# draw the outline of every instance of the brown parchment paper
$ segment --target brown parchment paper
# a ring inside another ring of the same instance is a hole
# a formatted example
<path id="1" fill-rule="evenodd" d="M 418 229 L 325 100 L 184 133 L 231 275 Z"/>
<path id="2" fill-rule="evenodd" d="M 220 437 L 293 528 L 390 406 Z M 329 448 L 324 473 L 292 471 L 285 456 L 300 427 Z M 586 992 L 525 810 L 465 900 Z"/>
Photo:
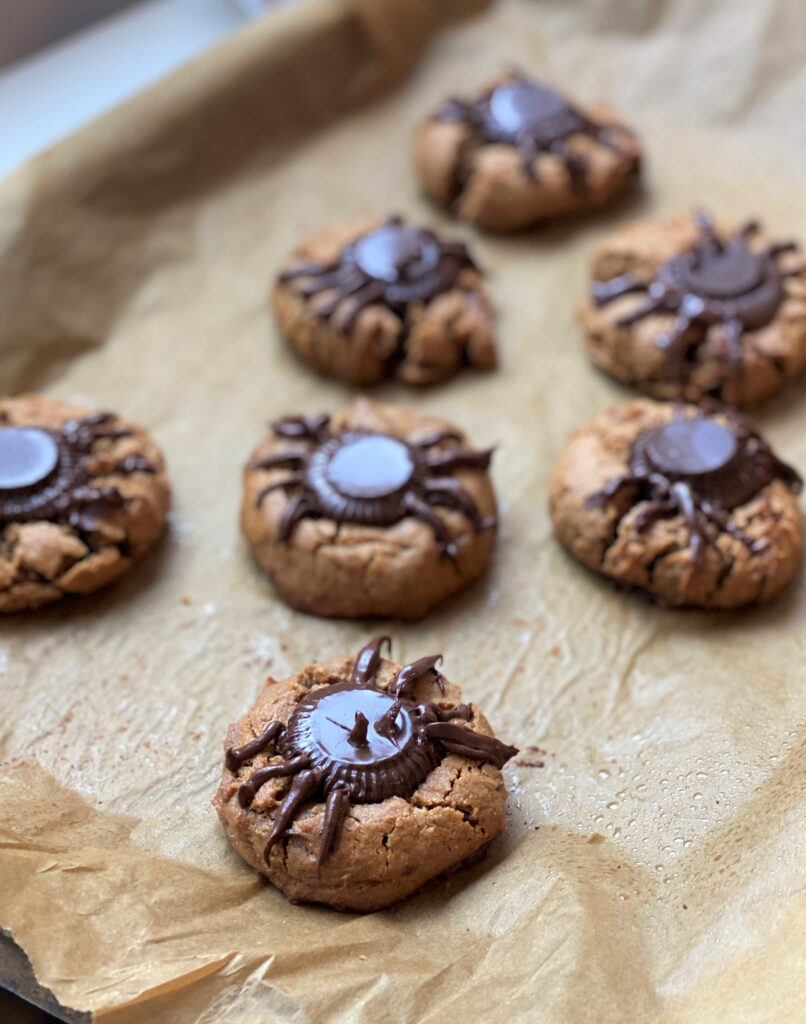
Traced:
<path id="1" fill-rule="evenodd" d="M 701 201 L 727 220 L 757 213 L 783 235 L 806 239 L 806 9 L 800 0 L 505 2 L 434 37 L 438 24 L 481 4 L 406 0 L 308 0 L 253 27 L 178 75 L 35 161 L 0 186 L 0 384 L 4 393 L 29 389 L 118 409 L 146 424 L 165 447 L 176 493 L 170 533 L 158 553 L 106 594 L 0 624 L 0 921 L 29 955 L 37 976 L 65 1004 L 110 1024 L 441 1021 L 749 1022 L 806 1020 L 806 690 L 803 581 L 770 607 L 733 615 L 673 614 L 620 594 L 570 562 L 552 540 L 545 502 L 548 467 L 570 430 L 628 393 L 589 368 L 573 318 L 593 244 L 626 217 L 671 214 Z M 269 416 L 338 407 L 349 389 L 312 375 L 280 344 L 266 311 L 266 283 L 281 256 L 305 234 L 328 222 L 399 210 L 469 238 L 487 269 L 500 318 L 501 369 L 420 393 L 384 386 L 376 394 L 457 420 L 480 445 L 498 444 L 494 470 L 504 523 L 493 570 L 483 584 L 418 625 L 392 627 L 399 659 L 444 650 L 447 670 L 507 740 L 544 749 L 545 768 L 509 766 L 509 832 L 484 862 L 389 912 L 363 917 L 289 905 L 231 853 L 209 804 L 220 770 L 224 729 L 250 705 L 268 672 L 280 678 L 313 659 L 354 651 L 375 626 L 306 619 L 279 603 L 250 561 L 237 529 L 241 464 Z M 609 100 L 637 125 L 649 151 L 647 192 L 598 217 L 511 238 L 476 236 L 420 199 L 409 166 L 413 124 L 447 92 L 473 89 L 512 61 L 555 78 L 583 98 Z M 787 459 L 806 468 L 806 412 L 800 385 L 766 408 L 760 422 Z"/>

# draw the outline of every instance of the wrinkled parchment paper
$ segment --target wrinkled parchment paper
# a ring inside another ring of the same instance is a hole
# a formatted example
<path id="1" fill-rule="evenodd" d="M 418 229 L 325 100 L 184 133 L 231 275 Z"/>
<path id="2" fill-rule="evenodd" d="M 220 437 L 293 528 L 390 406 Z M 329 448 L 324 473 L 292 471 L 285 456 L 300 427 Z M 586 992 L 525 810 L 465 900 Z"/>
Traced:
<path id="1" fill-rule="evenodd" d="M 666 1022 L 803 1020 L 806 985 L 806 689 L 803 580 L 772 607 L 731 615 L 671 613 L 621 594 L 570 562 L 551 538 L 545 495 L 550 463 L 570 430 L 628 393 L 589 367 L 573 317 L 593 244 L 626 217 L 671 214 L 701 201 L 727 220 L 758 213 L 780 234 L 806 239 L 806 10 L 800 0 L 724 3 L 506 2 L 435 37 L 436 20 L 480 4 L 398 0 L 308 1 L 257 26 L 30 165 L 0 187 L 1 390 L 33 389 L 120 410 L 150 427 L 166 449 L 176 493 L 171 531 L 158 553 L 106 594 L 2 623 L 0 743 L 6 759 L 0 782 L 0 921 L 29 955 L 38 978 L 66 1004 L 111 1024 L 441 1021 Z M 264 302 L 268 278 L 287 248 L 325 223 L 399 210 L 470 239 L 489 275 L 500 318 L 501 370 L 419 393 L 388 385 L 376 394 L 457 420 L 480 445 L 498 444 L 494 470 L 504 522 L 493 570 L 483 584 L 418 625 L 392 627 L 399 660 L 444 650 L 447 674 L 481 705 L 500 733 L 545 767 L 509 766 L 510 830 L 485 861 L 390 912 L 361 917 L 288 904 L 232 854 L 209 804 L 220 772 L 224 728 L 250 705 L 268 672 L 280 678 L 313 659 L 355 651 L 375 626 L 308 619 L 281 605 L 251 563 L 237 527 L 241 464 L 270 416 L 338 407 L 349 389 L 310 374 L 277 339 Z M 411 127 L 448 91 L 472 90 L 512 61 L 568 84 L 581 98 L 611 101 L 637 126 L 649 150 L 647 192 L 598 217 L 512 238 L 476 236 L 420 199 L 409 166 Z M 767 407 L 760 421 L 786 458 L 806 468 L 806 413 L 798 386 Z"/>

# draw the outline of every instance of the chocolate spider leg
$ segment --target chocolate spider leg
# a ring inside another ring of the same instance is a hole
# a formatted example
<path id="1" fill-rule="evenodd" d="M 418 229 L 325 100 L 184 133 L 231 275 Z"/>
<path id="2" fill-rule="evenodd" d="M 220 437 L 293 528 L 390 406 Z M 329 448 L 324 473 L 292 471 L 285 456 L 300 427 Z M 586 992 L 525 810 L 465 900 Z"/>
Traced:
<path id="1" fill-rule="evenodd" d="M 238 800 L 241 807 L 245 809 L 251 805 L 259 789 L 268 781 L 273 778 L 284 777 L 295 775 L 310 765 L 310 757 L 306 753 L 282 762 L 266 766 L 255 771 L 246 782 L 241 785 L 238 790 Z"/>
<path id="2" fill-rule="evenodd" d="M 572 151 L 565 140 L 561 140 L 557 148 L 557 154 L 563 159 L 564 165 L 571 180 L 572 187 L 579 189 L 584 187 L 589 165 L 585 157 L 581 154 Z"/>
<path id="3" fill-rule="evenodd" d="M 301 469 L 305 461 L 305 456 L 300 453 L 285 452 L 277 453 L 258 459 L 251 460 L 247 465 L 247 469 L 252 470 L 268 470 L 281 467 L 288 467 L 294 469 Z"/>
<path id="4" fill-rule="evenodd" d="M 469 520 L 477 531 L 488 529 L 495 525 L 496 521 L 495 517 L 482 515 L 474 499 L 469 493 L 456 479 L 449 477 L 439 477 L 428 480 L 425 485 L 426 499 L 430 504 L 439 505 L 457 510 Z"/>
<path id="5" fill-rule="evenodd" d="M 437 705 L 432 702 L 429 706 L 439 721 L 448 721 L 456 719 L 467 720 L 473 717 L 472 708 L 468 705 L 463 703 L 450 708 L 443 708 Z"/>
<path id="6" fill-rule="evenodd" d="M 712 506 L 708 501 L 700 501 L 700 509 L 702 514 L 722 531 L 727 533 L 755 553 L 767 547 L 766 542 L 761 541 L 761 548 L 758 542 L 753 540 L 742 530 L 733 523 L 728 512 L 722 509 Z"/>
<path id="7" fill-rule="evenodd" d="M 756 220 L 751 219 L 743 224 L 739 229 L 737 233 L 739 237 L 746 239 L 758 233 L 760 229 L 760 223 Z"/>
<path id="8" fill-rule="evenodd" d="M 630 326 L 638 321 L 663 309 L 666 297 L 665 290 L 663 294 L 658 293 L 654 295 L 650 292 L 646 301 L 630 313 L 620 317 L 617 322 L 617 326 Z"/>
<path id="9" fill-rule="evenodd" d="M 294 291 L 305 298 L 309 298 L 315 295 L 333 288 L 340 290 L 345 277 L 344 269 L 340 267 L 332 270 L 326 274 L 313 278 L 307 283 L 296 287 Z"/>
<path id="10" fill-rule="evenodd" d="M 304 478 L 302 472 L 296 472 L 279 480 L 264 486 L 258 493 L 255 499 L 255 506 L 259 507 L 268 495 L 274 491 L 294 486 L 299 486 L 302 482 Z"/>
<path id="11" fill-rule="evenodd" d="M 458 432 L 453 430 L 442 430 L 440 431 L 435 431 L 424 436 L 423 438 L 410 442 L 412 446 L 418 449 L 427 449 L 448 440 L 454 441 L 460 444 L 463 440 L 463 436 Z"/>
<path id="12" fill-rule="evenodd" d="M 714 246 L 718 252 L 723 251 L 724 246 L 716 231 L 716 227 L 712 216 L 706 211 L 702 209 L 698 209 L 694 211 L 693 216 L 695 223 L 704 237 L 704 241 Z"/>
<path id="13" fill-rule="evenodd" d="M 726 346 L 728 363 L 731 374 L 736 382 L 740 382 L 743 375 L 743 352 L 742 337 L 744 328 L 740 320 L 735 318 L 726 322 L 724 326 L 724 335 Z"/>
<path id="14" fill-rule="evenodd" d="M 458 122 L 468 121 L 470 118 L 470 106 L 467 102 L 457 98 L 452 98 L 447 100 L 437 112 L 434 118 L 438 120 Z"/>
<path id="15" fill-rule="evenodd" d="M 330 418 L 326 413 L 321 415 L 284 417 L 269 423 L 270 428 L 277 436 L 289 439 L 300 439 L 312 441 L 319 441 L 328 430 Z"/>
<path id="16" fill-rule="evenodd" d="M 313 797 L 321 782 L 321 773 L 313 770 L 306 770 L 295 776 L 291 786 L 282 804 L 277 813 L 264 850 L 264 859 L 269 865 L 269 856 L 272 848 L 282 837 L 292 819 L 301 805 Z"/>
<path id="17" fill-rule="evenodd" d="M 398 733 L 397 718 L 402 706 L 402 701 L 398 699 L 393 702 L 382 716 L 375 721 L 374 726 L 375 733 L 391 739 Z"/>
<path id="18" fill-rule="evenodd" d="M 382 659 L 382 649 L 385 643 L 388 652 L 391 656 L 391 638 L 387 635 L 377 635 L 360 650 L 355 660 L 352 676 L 352 684 L 360 686 L 368 686 L 375 678 Z"/>
<path id="19" fill-rule="evenodd" d="M 476 451 L 462 447 L 453 447 L 429 453 L 426 457 L 427 464 L 431 470 L 444 470 L 449 471 L 462 468 L 485 470 L 489 468 L 494 449 L 490 449 L 482 451 Z"/>
<path id="20" fill-rule="evenodd" d="M 623 274 L 605 281 L 597 281 L 592 284 L 591 291 L 594 302 L 597 306 L 602 306 L 624 295 L 646 290 L 646 283 L 637 280 L 628 274 Z"/>
<path id="21" fill-rule="evenodd" d="M 266 749 L 283 728 L 282 723 L 275 721 L 271 721 L 260 735 L 246 744 L 238 748 L 232 747 L 227 750 L 225 757 L 226 767 L 231 771 L 235 772 L 241 765 Z"/>
<path id="22" fill-rule="evenodd" d="M 451 753 L 473 759 L 491 763 L 500 769 L 510 759 L 518 753 L 518 748 L 503 743 L 498 739 L 478 733 L 466 727 L 449 722 L 436 722 L 425 725 L 424 730 L 430 739 L 436 739 Z"/>
<path id="23" fill-rule="evenodd" d="M 684 377 L 685 355 L 688 347 L 685 337 L 686 333 L 692 324 L 692 320 L 685 314 L 681 314 L 676 319 L 670 330 L 656 337 L 656 344 L 666 355 L 671 374 L 680 378 Z"/>
<path id="24" fill-rule="evenodd" d="M 668 516 L 673 510 L 668 501 L 661 499 L 648 500 L 639 510 L 634 517 L 633 524 L 638 532 L 644 532 L 655 522 Z"/>
<path id="25" fill-rule="evenodd" d="M 785 279 L 798 276 L 802 274 L 806 273 L 806 264 L 801 264 L 797 266 L 786 270 L 780 270 L 781 276 Z"/>
<path id="26" fill-rule="evenodd" d="M 536 140 L 532 135 L 526 133 L 517 140 L 516 147 L 520 160 L 521 168 L 526 178 L 531 182 L 535 182 L 537 178 L 536 162 L 539 150 Z"/>
<path id="27" fill-rule="evenodd" d="M 340 325 L 343 330 L 349 330 L 364 308 L 382 298 L 386 287 L 384 282 L 378 281 L 370 281 L 361 288 L 351 297 L 352 305 L 349 311 L 342 320 Z"/>
<path id="28" fill-rule="evenodd" d="M 646 481 L 645 477 L 628 473 L 614 476 L 598 491 L 590 495 L 586 500 L 586 506 L 594 508 L 603 508 L 627 486 L 640 486 Z"/>
<path id="29" fill-rule="evenodd" d="M 365 285 L 366 280 L 357 269 L 354 273 L 345 276 L 331 298 L 325 303 L 318 304 L 315 311 L 318 317 L 329 317 L 343 301 L 351 296 Z"/>
<path id="30" fill-rule="evenodd" d="M 278 281 L 283 282 L 294 279 L 298 277 L 310 277 L 319 276 L 330 273 L 334 268 L 332 264 L 323 264 L 316 261 L 303 261 L 281 271 L 278 275 Z"/>
<path id="31" fill-rule="evenodd" d="M 698 566 L 702 563 L 704 544 L 705 538 L 695 500 L 690 487 L 687 483 L 679 481 L 672 484 L 671 491 L 678 507 L 685 519 L 689 528 L 692 557 L 694 564 Z"/>
<path id="32" fill-rule="evenodd" d="M 282 515 L 278 529 L 278 540 L 284 542 L 288 540 L 299 522 L 316 510 L 310 502 L 307 493 L 301 491 L 292 496 Z"/>
<path id="33" fill-rule="evenodd" d="M 336 850 L 341 833 L 341 829 L 350 807 L 350 799 L 347 790 L 338 786 L 327 794 L 322 830 L 320 838 L 320 844 L 316 866 L 321 867 L 328 856 Z"/>
<path id="34" fill-rule="evenodd" d="M 772 243 L 766 246 L 762 255 L 773 257 L 787 253 L 799 250 L 799 244 L 793 240 L 789 240 L 776 243 Z"/>
<path id="35" fill-rule="evenodd" d="M 405 496 L 403 500 L 403 508 L 409 514 L 420 520 L 430 527 L 435 537 L 440 552 L 450 558 L 455 559 L 458 555 L 458 549 L 442 519 L 423 501 L 415 495 L 409 492 Z"/>
<path id="36" fill-rule="evenodd" d="M 444 694 L 444 680 L 436 667 L 442 659 L 441 655 L 423 657 L 401 668 L 396 677 L 389 687 L 389 693 L 395 697 L 407 697 L 417 681 L 432 671 L 440 691 Z"/>

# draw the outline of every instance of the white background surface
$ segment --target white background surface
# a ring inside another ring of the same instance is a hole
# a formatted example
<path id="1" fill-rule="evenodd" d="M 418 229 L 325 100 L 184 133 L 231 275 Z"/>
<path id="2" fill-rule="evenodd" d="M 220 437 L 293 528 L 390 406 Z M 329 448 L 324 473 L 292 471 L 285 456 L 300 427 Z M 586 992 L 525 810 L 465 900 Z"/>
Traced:
<path id="1" fill-rule="evenodd" d="M 245 17 L 230 0 L 147 0 L 0 72 L 0 177 L 4 176 L 29 157 L 215 44 L 243 23 Z"/>

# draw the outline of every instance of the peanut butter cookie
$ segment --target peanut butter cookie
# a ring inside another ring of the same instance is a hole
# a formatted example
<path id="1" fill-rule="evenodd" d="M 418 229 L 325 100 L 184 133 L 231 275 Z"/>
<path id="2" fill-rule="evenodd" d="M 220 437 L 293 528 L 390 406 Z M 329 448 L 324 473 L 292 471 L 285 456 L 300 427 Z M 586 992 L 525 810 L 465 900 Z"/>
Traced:
<path id="1" fill-rule="evenodd" d="M 490 560 L 495 534 L 495 497 L 487 470 L 492 452 L 469 449 L 462 431 L 443 421 L 360 398 L 337 415 L 287 417 L 276 421 L 246 466 L 241 525 L 257 559 L 287 603 L 303 611 L 322 616 L 353 618 L 390 616 L 417 619 L 437 603 L 479 578 Z"/>
<path id="2" fill-rule="evenodd" d="M 89 593 L 117 578 L 154 545 L 164 530 L 170 492 L 162 455 L 145 430 L 108 412 L 98 412 L 36 395 L 0 400 L 0 613 L 36 608 L 71 594 Z"/>
<path id="3" fill-rule="evenodd" d="M 600 246 L 594 261 L 591 293 L 579 312 L 591 358 L 600 369 L 654 397 L 697 401 L 709 396 L 739 407 L 749 408 L 775 393 L 806 366 L 806 264 L 795 242 L 770 240 L 754 220 L 733 231 L 720 230 L 703 211 L 664 222 L 641 222 L 627 226 Z"/>
<path id="4" fill-rule="evenodd" d="M 270 678 L 252 710 L 227 732 L 224 775 L 213 803 L 234 848 L 249 865 L 266 876 L 292 901 L 322 902 L 343 910 L 374 911 L 406 898 L 430 880 L 477 858 L 504 827 L 505 787 L 500 769 L 518 750 L 495 739 L 487 721 L 472 705 L 461 704 L 461 692 L 436 670 L 441 656 L 422 658 L 402 668 L 380 657 L 385 637 L 377 637 L 356 657 L 313 664 L 281 683 Z"/>
<path id="5" fill-rule="evenodd" d="M 414 148 L 417 174 L 426 193 L 438 202 L 453 209 L 458 217 L 490 230 L 509 231 L 601 207 L 638 181 L 641 155 L 635 136 L 613 112 L 600 105 L 582 109 L 548 85 L 516 72 L 500 78 L 473 100 L 451 99 L 440 107 L 420 128 Z"/>
<path id="6" fill-rule="evenodd" d="M 550 487 L 550 508 L 558 538 L 580 562 L 618 582 L 644 590 L 669 605 L 708 608 L 730 608 L 766 601 L 780 591 L 795 574 L 802 556 L 802 515 L 796 498 L 802 482 L 795 470 L 783 463 L 745 417 L 724 407 L 665 404 L 642 400 L 609 409 L 574 434 L 555 464 Z"/>
<path id="7" fill-rule="evenodd" d="M 398 217 L 385 221 L 338 227 L 318 234 L 301 246 L 279 274 L 273 293 L 273 305 L 280 330 L 303 359 L 319 372 L 358 385 L 370 385 L 390 376 L 416 386 L 447 380 L 467 364 L 488 371 L 496 366 L 496 348 L 492 316 L 481 274 L 462 243 L 444 241 L 431 231 L 406 224 Z"/>

